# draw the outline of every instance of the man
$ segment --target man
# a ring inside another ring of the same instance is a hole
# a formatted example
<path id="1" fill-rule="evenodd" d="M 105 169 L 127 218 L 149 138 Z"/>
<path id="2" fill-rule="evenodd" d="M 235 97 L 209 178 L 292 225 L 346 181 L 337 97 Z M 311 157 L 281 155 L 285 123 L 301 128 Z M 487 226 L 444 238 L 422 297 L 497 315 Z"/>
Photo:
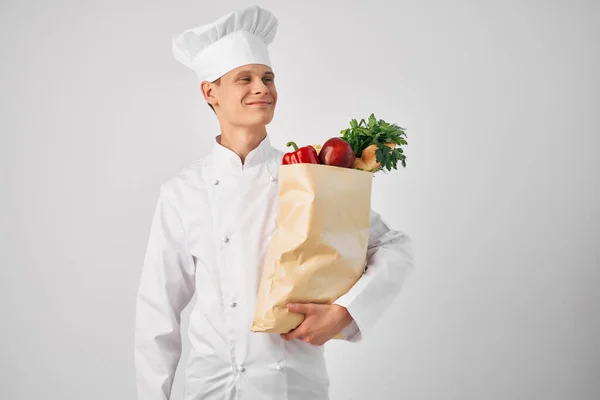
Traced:
<path id="1" fill-rule="evenodd" d="M 221 131 L 216 137 L 210 154 L 185 168 L 162 184 L 151 227 L 136 305 L 135 357 L 139 400 L 165 400 L 169 398 L 175 373 L 181 354 L 180 314 L 196 293 L 197 300 L 190 317 L 189 337 L 191 350 L 185 372 L 185 400 L 234 400 L 323 400 L 328 399 L 329 382 L 322 345 L 341 331 L 347 341 L 358 342 L 391 302 L 414 264 L 409 236 L 393 230 L 372 210 L 367 270 L 350 291 L 331 305 L 301 304 L 291 310 L 306 314 L 303 323 L 287 335 L 250 332 L 262 264 L 270 237 L 276 226 L 278 174 L 283 152 L 272 147 L 265 127 L 271 122 L 277 102 L 275 79 L 267 49 L 275 35 L 278 23 L 273 14 L 259 7 L 250 7 L 229 14 L 210 24 L 188 30 L 174 38 L 174 57 L 198 73 L 202 94 L 217 116 Z"/>

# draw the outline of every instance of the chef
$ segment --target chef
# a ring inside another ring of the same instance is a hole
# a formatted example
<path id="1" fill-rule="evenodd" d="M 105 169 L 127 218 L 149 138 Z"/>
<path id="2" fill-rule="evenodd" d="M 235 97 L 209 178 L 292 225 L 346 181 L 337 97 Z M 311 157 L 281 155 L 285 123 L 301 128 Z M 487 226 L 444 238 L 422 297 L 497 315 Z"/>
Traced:
<path id="1" fill-rule="evenodd" d="M 190 315 L 188 335 L 191 347 L 184 373 L 185 400 L 328 400 L 329 381 L 323 345 L 341 331 L 347 342 L 359 342 L 394 299 L 414 265 L 410 238 L 403 232 L 391 229 L 375 211 L 371 211 L 371 227 L 366 271 L 349 292 L 332 304 L 289 304 L 290 310 L 306 315 L 304 321 L 287 335 L 250 331 L 262 265 L 270 237 L 276 228 L 278 171 L 284 152 L 272 147 L 266 126 L 272 121 L 278 98 L 268 47 L 275 37 L 279 20 L 271 13 L 257 5 L 232 12 L 211 23 L 184 31 L 173 38 L 174 57 L 197 74 L 203 97 L 216 114 L 220 128 L 208 155 L 188 165 L 161 184 L 151 226 L 136 300 L 135 361 L 138 400 L 169 400 L 176 369 L 181 355 L 180 313 L 196 295 L 196 301 Z"/>

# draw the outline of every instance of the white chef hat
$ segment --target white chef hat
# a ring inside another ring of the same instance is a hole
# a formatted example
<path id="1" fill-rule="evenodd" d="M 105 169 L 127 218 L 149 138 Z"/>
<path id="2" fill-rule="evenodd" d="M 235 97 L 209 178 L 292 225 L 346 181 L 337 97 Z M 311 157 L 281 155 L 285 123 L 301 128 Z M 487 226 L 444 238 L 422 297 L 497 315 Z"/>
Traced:
<path id="1" fill-rule="evenodd" d="M 267 47 L 273 40 L 277 31 L 278 20 L 272 13 L 258 6 L 252 6 L 229 13 L 213 22 L 189 29 L 180 34 L 173 36 L 172 48 L 175 58 L 184 65 L 194 70 L 200 80 L 212 82 L 233 69 L 246 64 L 262 64 L 272 67 Z"/>

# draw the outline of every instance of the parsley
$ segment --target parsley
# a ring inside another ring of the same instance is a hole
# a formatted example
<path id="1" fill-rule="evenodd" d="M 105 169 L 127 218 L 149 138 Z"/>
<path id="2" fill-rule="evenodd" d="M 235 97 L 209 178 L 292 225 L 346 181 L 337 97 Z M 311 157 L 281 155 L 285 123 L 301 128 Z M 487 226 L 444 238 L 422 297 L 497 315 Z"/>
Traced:
<path id="1" fill-rule="evenodd" d="M 381 119 L 377 120 L 372 113 L 367 120 L 361 119 L 360 123 L 355 119 L 350 120 L 350 128 L 341 131 L 342 139 L 349 143 L 353 150 L 357 158 L 361 158 L 363 150 L 372 145 L 376 145 L 377 149 L 375 152 L 378 165 L 377 170 L 384 169 L 391 171 L 392 168 L 396 169 L 399 161 L 403 167 L 406 167 L 406 158 L 402 146 L 408 144 L 406 139 L 407 135 L 405 129 L 393 123 L 389 123 Z"/>

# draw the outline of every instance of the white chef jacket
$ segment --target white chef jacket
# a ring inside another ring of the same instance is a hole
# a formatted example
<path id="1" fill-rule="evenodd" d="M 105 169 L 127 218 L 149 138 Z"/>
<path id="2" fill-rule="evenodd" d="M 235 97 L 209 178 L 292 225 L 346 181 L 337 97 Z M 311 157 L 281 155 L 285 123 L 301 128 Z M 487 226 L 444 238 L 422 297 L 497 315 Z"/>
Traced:
<path id="1" fill-rule="evenodd" d="M 314 346 L 300 340 L 284 341 L 279 334 L 250 331 L 263 262 L 270 236 L 276 228 L 278 180 L 278 172 L 284 152 L 272 147 L 268 136 L 247 156 L 244 165 L 234 152 L 222 146 L 217 135 L 210 154 L 184 168 L 161 185 L 150 231 L 136 302 L 135 355 L 138 400 L 168 400 L 181 353 L 180 314 L 196 292 L 196 302 L 190 315 L 188 335 L 191 348 L 185 368 L 185 400 L 328 400 L 329 384 L 323 346 Z M 335 302 L 347 308 L 354 320 L 343 332 L 345 340 L 357 343 L 388 306 L 413 268 L 413 255 L 409 236 L 389 226 L 372 210 L 367 269 L 350 291 Z"/>

